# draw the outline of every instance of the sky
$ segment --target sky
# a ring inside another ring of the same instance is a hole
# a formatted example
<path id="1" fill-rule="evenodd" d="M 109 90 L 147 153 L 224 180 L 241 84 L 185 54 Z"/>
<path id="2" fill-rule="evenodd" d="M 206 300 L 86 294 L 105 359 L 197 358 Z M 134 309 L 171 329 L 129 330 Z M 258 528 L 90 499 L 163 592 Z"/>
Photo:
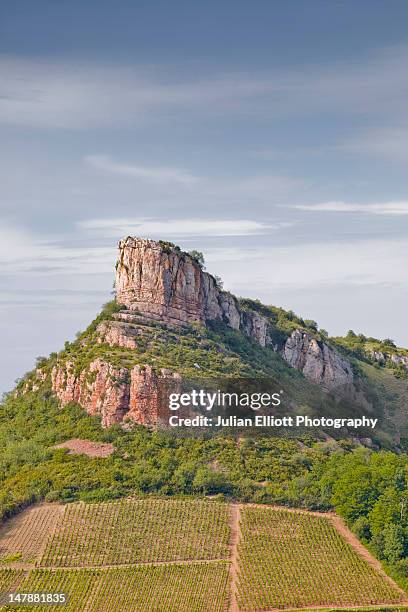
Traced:
<path id="1" fill-rule="evenodd" d="M 36 357 L 59 349 L 94 318 L 103 303 L 111 299 L 117 240 L 128 234 L 177 242 L 184 250 L 203 250 L 208 271 L 221 276 L 228 291 L 289 309 L 316 321 L 333 336 L 353 330 L 408 346 L 408 187 L 407 183 L 408 145 L 408 3 L 404 0 L 319 0 L 195 1 L 73 0 L 63 3 L 52 0 L 1 0 L 0 15 L 0 393 L 11 389 L 15 380 L 33 367 Z"/>

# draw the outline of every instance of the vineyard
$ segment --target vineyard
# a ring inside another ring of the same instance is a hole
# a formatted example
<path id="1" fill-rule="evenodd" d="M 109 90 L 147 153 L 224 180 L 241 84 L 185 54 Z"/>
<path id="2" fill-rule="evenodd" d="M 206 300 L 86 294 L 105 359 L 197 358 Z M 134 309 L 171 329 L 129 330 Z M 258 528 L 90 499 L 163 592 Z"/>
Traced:
<path id="1" fill-rule="evenodd" d="M 28 509 L 6 523 L 0 531 L 0 593 L 9 591 L 67 593 L 68 604 L 20 607 L 29 610 L 106 611 L 115 609 L 126 612 L 220 612 L 228 610 L 246 612 L 327 607 L 336 608 L 394 605 L 400 609 L 408 603 L 407 598 L 371 559 L 367 551 L 358 550 L 346 528 L 340 528 L 332 516 L 277 508 L 223 503 L 204 499 L 129 499 L 103 503 L 43 504 Z"/>
<path id="2" fill-rule="evenodd" d="M 31 570 L 24 579 L 23 572 L 16 570 L 0 570 L 0 591 L 6 592 L 17 588 L 20 593 L 33 592 L 64 593 L 67 597 L 67 603 L 62 606 L 36 605 L 35 610 L 42 611 L 63 609 L 68 612 L 83 610 L 109 611 L 115 608 L 119 610 L 155 612 L 159 611 L 180 612 L 202 612 L 211 610 L 218 612 L 224 611 L 228 600 L 228 588 L 229 564 L 225 561 L 193 562 L 181 565 L 176 563 L 156 565 L 149 565 L 111 569 L 55 570 L 41 569 Z M 19 610 L 33 610 L 32 606 L 19 606 Z"/>
<path id="3" fill-rule="evenodd" d="M 320 517 L 311 513 L 261 508 L 248 507 L 241 510 L 241 539 L 238 547 L 239 567 L 238 602 L 241 610 L 268 610 L 272 608 L 293 608 L 334 606 L 341 607 L 390 603 L 399 603 L 406 599 L 400 591 L 361 556 L 355 550 L 339 533 L 327 517 Z"/>
<path id="4" fill-rule="evenodd" d="M 41 566 L 65 567 L 84 566 L 98 566 L 161 561 L 227 558 L 228 554 L 229 531 L 228 522 L 228 506 L 224 504 L 198 500 L 140 500 L 126 499 L 113 502 L 94 504 L 75 503 L 67 506 L 62 519 L 47 543 L 45 551 L 40 562 Z"/>
<path id="5" fill-rule="evenodd" d="M 0 530 L 0 560 L 16 557 L 22 562 L 29 563 L 35 561 L 43 549 L 49 535 L 64 512 L 64 507 L 56 504 L 42 504 L 29 508 L 6 523 Z"/>

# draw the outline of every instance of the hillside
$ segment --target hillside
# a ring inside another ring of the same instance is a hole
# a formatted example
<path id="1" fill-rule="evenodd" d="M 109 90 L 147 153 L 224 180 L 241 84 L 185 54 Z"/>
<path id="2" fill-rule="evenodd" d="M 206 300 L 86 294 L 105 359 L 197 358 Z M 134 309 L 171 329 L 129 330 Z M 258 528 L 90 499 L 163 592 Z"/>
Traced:
<path id="1" fill-rule="evenodd" d="M 238 298 L 223 290 L 221 281 L 204 271 L 202 254 L 185 253 L 170 243 L 128 238 L 119 242 L 119 255 L 116 267 L 116 298 L 72 344 L 67 342 L 63 351 L 39 362 L 37 370 L 27 375 L 19 385 L 17 392 L 38 388 L 46 381 L 63 405 L 76 401 L 91 414 L 100 414 L 104 427 L 123 422 L 155 426 L 165 410 L 166 399 L 161 392 L 164 383 L 192 379 L 267 379 L 275 381 L 284 389 L 288 406 L 301 406 L 309 412 L 323 411 L 330 415 L 364 411 L 379 418 L 381 427 L 376 432 L 376 443 L 387 444 L 398 443 L 406 435 L 401 414 L 407 395 L 405 385 L 394 386 L 395 373 L 402 379 L 408 372 L 402 351 L 387 345 L 391 352 L 383 353 L 384 361 L 379 360 L 374 341 L 365 344 L 352 332 L 345 338 L 329 338 L 324 330 L 319 331 L 316 322 L 301 319 L 293 313 L 249 299 Z M 378 376 L 375 368 L 382 367 L 391 377 Z"/>
<path id="2" fill-rule="evenodd" d="M 109 610 L 114 606 L 126 611 L 171 610 L 175 612 L 208 611 L 254 612 L 263 610 L 332 607 L 394 606 L 403 609 L 408 603 L 408 597 L 384 572 L 379 564 L 335 515 L 323 514 L 250 504 L 229 504 L 211 500 L 152 500 L 129 498 L 121 501 L 89 505 L 81 503 L 67 505 L 43 504 L 26 511 L 0 531 L 0 553 L 8 552 L 4 569 L 0 569 L 0 587 L 35 592 L 41 588 L 48 592 L 56 588 L 69 596 L 67 610 Z M 27 540 L 28 531 L 39 544 L 35 549 Z"/>
<path id="3" fill-rule="evenodd" d="M 351 332 L 344 338 L 331 338 L 312 321 L 308 321 L 280 308 L 237 297 L 223 290 L 221 281 L 205 272 L 201 254 L 183 252 L 172 244 L 129 238 L 120 242 L 116 274 L 116 299 L 106 305 L 89 327 L 57 353 L 39 359 L 36 367 L 20 380 L 15 390 L 4 398 L 0 406 L 0 517 L 4 520 L 35 502 L 102 502 L 131 495 L 176 497 L 216 495 L 233 501 L 283 505 L 321 511 L 336 510 L 356 533 L 406 586 L 408 547 L 406 427 L 407 383 L 404 365 L 390 358 L 378 360 L 373 351 L 402 356 L 405 352 L 385 342 L 364 339 Z M 288 437 L 236 435 L 224 430 L 217 435 L 177 436 L 160 426 L 163 404 L 162 383 L 209 379 L 221 381 L 277 381 L 286 392 L 286 406 L 312 413 L 366 412 L 381 418 L 381 426 L 371 438 L 343 430 L 329 436 L 324 432 Z M 90 440 L 96 449 L 109 442 L 107 454 L 87 453 Z"/>

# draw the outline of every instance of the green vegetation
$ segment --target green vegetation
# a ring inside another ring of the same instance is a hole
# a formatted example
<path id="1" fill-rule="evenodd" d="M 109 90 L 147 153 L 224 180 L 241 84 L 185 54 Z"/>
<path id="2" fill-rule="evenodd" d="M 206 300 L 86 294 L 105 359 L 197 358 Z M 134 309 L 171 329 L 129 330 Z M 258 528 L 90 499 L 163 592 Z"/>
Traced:
<path id="1" fill-rule="evenodd" d="M 142 567 L 127 569 L 110 570 L 102 577 L 103 581 L 93 603 L 94 609 L 110 611 L 113 607 L 121 610 L 155 612 L 159 610 L 174 612 L 203 612 L 210 609 L 216 612 L 222 612 L 227 602 L 228 573 L 229 563 L 221 561 L 203 563 L 192 563 L 185 565 L 170 564 L 166 565 Z"/>
<path id="2" fill-rule="evenodd" d="M 140 426 L 128 432 L 116 427 L 103 431 L 97 418 L 88 416 L 78 405 L 71 404 L 62 409 L 47 390 L 5 400 L 0 409 L 0 438 L 2 442 L 0 454 L 0 514 L 4 518 L 39 500 L 77 501 L 101 501 L 135 494 L 141 496 L 156 495 L 169 496 L 219 494 L 236 500 L 278 504 L 321 510 L 336 509 L 361 538 L 372 546 L 378 556 L 385 559 L 401 577 L 405 573 L 408 555 L 408 456 L 384 450 L 373 451 L 349 441 L 318 442 L 305 438 L 301 440 L 265 437 L 236 439 L 228 436 L 189 438 L 178 438 L 163 432 L 151 432 Z M 82 455 L 69 455 L 65 449 L 52 449 L 54 444 L 70 438 L 81 438 L 114 443 L 116 451 L 108 458 L 92 458 Z"/>
<path id="3" fill-rule="evenodd" d="M 226 504 L 203 500 L 192 500 L 126 499 L 118 501 L 95 504 L 71 504 L 67 506 L 51 537 L 48 541 L 40 562 L 43 567 L 54 567 L 101 566 L 160 561 L 227 558 L 228 554 L 229 531 L 228 522 L 228 509 Z"/>
<path id="4" fill-rule="evenodd" d="M 221 561 L 203 563 L 152 565 L 108 569 L 58 570 L 42 569 L 32 570 L 26 574 L 15 570 L 0 570 L 0 587 L 3 591 L 18 586 L 20 593 L 66 593 L 68 602 L 63 605 L 44 605 L 18 606 L 20 610 L 52 611 L 65 610 L 75 612 L 86 610 L 109 611 L 113 609 L 129 612 L 139 611 L 154 612 L 160 610 L 172 612 L 203 612 L 210 609 L 219 612 L 226 608 L 229 563 Z"/>
<path id="5" fill-rule="evenodd" d="M 344 349 L 353 356 L 359 359 L 373 364 L 377 367 L 390 369 L 396 377 L 408 380 L 408 350 L 396 347 L 395 342 L 389 338 L 381 340 L 371 337 L 367 337 L 363 334 L 356 334 L 353 330 L 349 330 L 345 337 L 336 337 L 332 339 L 335 344 Z M 405 364 L 397 362 L 399 357 L 407 360 Z"/>
<path id="6" fill-rule="evenodd" d="M 241 526 L 242 538 L 239 547 L 239 567 L 238 600 L 242 610 L 268 610 L 274 608 L 298 608 L 312 606 L 339 606 L 396 603 L 403 602 L 404 596 L 362 557 L 355 550 L 339 533 L 328 518 L 315 516 L 311 514 L 265 508 L 243 508 L 241 512 Z"/>
<path id="7" fill-rule="evenodd" d="M 98 356 L 115 365 L 127 368 L 137 364 L 150 364 L 156 368 L 169 367 L 187 377 L 197 377 L 197 371 L 215 377 L 267 378 L 277 380 L 302 407 L 321 406 L 335 414 L 341 405 L 310 383 L 298 372 L 288 367 L 271 347 L 262 348 L 259 344 L 221 322 L 213 322 L 207 329 L 198 325 L 176 331 L 157 324 L 137 324 L 140 331 L 136 350 L 97 343 L 97 325 L 111 319 L 121 307 L 112 301 L 76 340 L 48 358 L 39 358 L 37 365 L 47 377 L 43 382 L 36 380 L 35 370 L 27 375 L 17 384 L 18 395 L 10 394 L 0 403 L 0 519 L 5 519 L 37 501 L 107 501 L 129 496 L 193 496 L 218 495 L 230 499 L 322 510 L 335 509 L 401 580 L 408 580 L 408 455 L 378 449 L 386 440 L 375 440 L 378 446 L 371 450 L 347 440 L 320 442 L 305 437 L 300 439 L 257 437 L 236 439 L 231 436 L 184 438 L 139 427 L 126 431 L 116 426 L 103 431 L 98 417 L 90 417 L 74 402 L 62 408 L 50 391 L 50 372 L 56 363 L 72 362 L 76 372 L 82 371 Z M 367 391 L 378 415 L 386 404 L 388 412 L 405 414 L 407 397 L 406 381 L 393 377 L 394 368 L 372 366 L 366 352 L 368 340 L 349 334 L 346 339 L 329 340 L 348 355 L 359 374 L 359 390 Z M 269 318 L 273 326 L 273 341 L 279 348 L 294 329 L 302 328 L 319 340 L 327 335 L 314 321 L 304 321 L 291 312 L 250 300 L 240 300 L 240 308 L 258 311 Z M 92 458 L 82 455 L 71 455 L 64 449 L 54 449 L 54 445 L 72 438 L 114 443 L 115 452 L 107 458 Z M 3 556 L 21 552 L 25 560 L 30 556 L 23 543 L 18 550 L 4 551 Z M 396 352 L 389 340 L 382 344 L 383 350 Z M 35 391 L 24 392 L 35 383 L 39 385 Z"/>
<path id="8" fill-rule="evenodd" d="M 188 251 L 188 255 L 199 265 L 201 269 L 205 269 L 205 259 L 203 253 L 199 251 L 195 250 Z"/>
<path id="9" fill-rule="evenodd" d="M 0 570 L 0 587 L 10 591 L 65 593 L 68 597 L 67 610 L 109 610 L 116 606 L 122 610 L 225 610 L 227 603 L 238 602 L 238 609 L 244 611 L 325 606 L 389 605 L 406 603 L 406 597 L 356 545 L 351 534 L 335 516 L 278 508 L 223 503 L 217 500 L 127 498 L 119 501 L 97 503 L 51 504 L 33 506 L 10 521 L 11 532 L 0 532 L 0 551 L 6 540 L 9 550 L 23 542 L 28 529 L 34 529 L 34 540 L 41 534 L 43 541 L 30 564 L 25 563 L 20 571 L 14 559 L 7 560 L 15 566 Z M 32 513 L 41 510 L 41 520 L 33 521 Z M 50 609 L 40 603 L 35 609 Z"/>

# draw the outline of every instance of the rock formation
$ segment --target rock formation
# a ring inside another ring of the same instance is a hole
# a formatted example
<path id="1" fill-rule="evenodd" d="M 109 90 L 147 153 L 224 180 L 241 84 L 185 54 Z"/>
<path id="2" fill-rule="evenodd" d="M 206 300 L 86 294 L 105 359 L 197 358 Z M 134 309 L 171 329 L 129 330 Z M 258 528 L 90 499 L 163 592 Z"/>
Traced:
<path id="1" fill-rule="evenodd" d="M 394 366 L 402 366 L 408 370 L 408 356 L 402 354 L 385 352 L 381 351 L 374 350 L 369 352 L 370 357 L 381 364 L 385 364 L 390 361 Z"/>
<path id="2" fill-rule="evenodd" d="M 289 365 L 297 369 L 303 373 L 306 378 L 319 385 L 325 390 L 330 391 L 341 388 L 345 388 L 353 383 L 353 374 L 352 369 L 348 361 L 324 342 L 320 342 L 308 333 L 297 328 L 287 340 L 283 349 L 282 355 Z"/>
<path id="3" fill-rule="evenodd" d="M 132 320 L 132 313 L 151 319 L 175 325 L 184 325 L 195 322 L 204 323 L 209 320 L 221 319 L 234 329 L 239 330 L 255 340 L 263 347 L 273 345 L 271 338 L 272 323 L 267 317 L 255 311 L 241 310 L 238 302 L 234 296 L 218 288 L 214 278 L 202 270 L 200 264 L 187 254 L 164 243 L 127 237 L 119 243 L 119 257 L 116 268 L 116 281 L 117 301 L 126 306 L 129 312 L 117 315 L 119 319 Z M 353 383 L 353 374 L 350 364 L 333 349 L 323 342 L 319 342 L 306 332 L 296 329 L 283 347 L 273 346 L 274 350 L 280 350 L 283 357 L 289 365 L 301 371 L 305 377 L 328 391 Z M 111 336 L 118 332 L 109 332 Z"/>
<path id="4" fill-rule="evenodd" d="M 75 372 L 75 364 L 69 361 L 53 368 L 51 376 L 52 389 L 63 406 L 72 401 L 78 402 L 90 415 L 100 415 L 103 427 L 108 427 L 116 423 L 131 421 L 148 426 L 155 426 L 161 419 L 165 419 L 168 412 L 167 394 L 170 388 L 176 390 L 180 380 L 179 376 L 163 368 L 158 374 L 149 366 L 135 366 L 131 369 L 115 367 L 99 358 L 91 362 L 89 366 L 79 372 Z"/>
<path id="5" fill-rule="evenodd" d="M 94 341 L 98 344 L 135 350 L 142 341 L 147 326 L 159 323 L 178 331 L 184 326 L 195 324 L 206 325 L 209 321 L 220 320 L 254 340 L 262 347 L 271 347 L 292 367 L 297 369 L 309 380 L 329 392 L 349 388 L 353 382 L 353 373 L 350 363 L 329 345 L 303 329 L 295 329 L 289 337 L 281 339 L 279 344 L 274 343 L 274 318 L 249 307 L 241 307 L 239 302 L 233 295 L 220 289 L 215 278 L 206 272 L 195 258 L 168 243 L 129 237 L 119 242 L 119 256 L 116 266 L 116 299 L 121 308 L 97 326 Z M 101 358 L 96 358 L 84 366 L 72 359 L 67 361 L 58 360 L 52 371 L 51 380 L 52 389 L 63 405 L 71 401 L 77 402 L 91 414 L 99 414 L 104 426 L 130 421 L 154 427 L 166 413 L 169 385 L 181 385 L 181 376 L 166 369 L 156 371 L 149 365 L 119 367 L 110 363 L 109 353 Z M 40 369 L 33 384 L 39 385 L 44 375 Z"/>
<path id="6" fill-rule="evenodd" d="M 231 327 L 238 329 L 240 325 L 240 316 L 237 301 L 233 296 L 218 289 L 215 278 L 202 270 L 200 264 L 192 257 L 165 243 L 129 237 L 119 242 L 119 256 L 116 266 L 116 291 L 117 301 L 132 311 L 161 322 L 177 325 L 183 325 L 195 322 L 203 323 L 207 320 L 220 318 L 226 320 Z"/>
<path id="7" fill-rule="evenodd" d="M 117 319 L 136 322 L 139 317 L 172 325 L 186 325 L 197 322 L 203 324 L 210 320 L 222 320 L 234 329 L 239 330 L 254 338 L 263 346 L 272 343 L 268 334 L 268 319 L 256 312 L 241 311 L 237 300 L 233 295 L 218 288 L 215 278 L 203 270 L 199 263 L 193 257 L 166 243 L 129 237 L 119 242 L 119 256 L 116 266 L 116 300 L 127 308 L 127 312 L 118 314 Z"/>

